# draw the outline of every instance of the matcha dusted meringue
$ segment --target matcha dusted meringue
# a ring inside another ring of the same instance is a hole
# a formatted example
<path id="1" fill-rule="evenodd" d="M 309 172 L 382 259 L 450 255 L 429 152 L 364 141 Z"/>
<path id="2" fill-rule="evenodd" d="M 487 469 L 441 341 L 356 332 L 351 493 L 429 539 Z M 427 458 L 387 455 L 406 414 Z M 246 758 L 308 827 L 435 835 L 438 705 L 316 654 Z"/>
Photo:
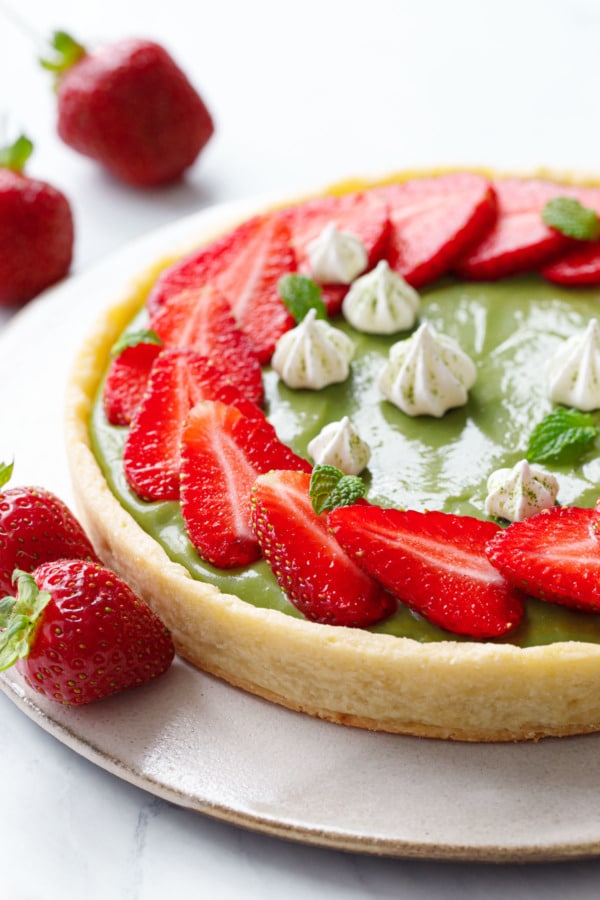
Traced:
<path id="1" fill-rule="evenodd" d="M 346 475 L 358 475 L 366 468 L 371 456 L 371 452 L 367 443 L 363 441 L 347 416 L 343 416 L 343 420 L 327 424 L 318 435 L 308 443 L 308 452 L 314 461 L 315 465 L 327 465 L 334 466 Z"/>
<path id="2" fill-rule="evenodd" d="M 555 505 L 559 487 L 557 479 L 552 475 L 540 469 L 531 466 L 524 458 L 511 468 L 503 468 L 491 473 L 487 483 L 488 495 L 485 502 L 485 511 L 488 515 L 514 522 L 519 522 L 545 509 Z"/>
<path id="3" fill-rule="evenodd" d="M 360 239 L 351 233 L 339 231 L 334 222 L 330 222 L 317 237 L 308 244 L 307 249 L 311 276 L 318 283 L 350 284 L 354 279 L 366 270 L 368 263 L 367 251 Z"/>
<path id="4" fill-rule="evenodd" d="M 387 261 L 381 260 L 374 269 L 356 279 L 351 286 L 343 301 L 342 312 L 347 321 L 357 330 L 372 334 L 392 334 L 396 332 L 410 329 L 414 326 L 420 306 L 420 297 L 416 290 L 410 286 L 403 277 L 391 269 Z"/>
<path id="5" fill-rule="evenodd" d="M 469 390 L 476 380 L 476 368 L 471 359 L 452 338 L 438 333 L 427 323 L 423 323 L 412 336 L 391 346 L 387 362 L 379 376 L 378 386 L 386 398 L 409 416 L 428 415 L 441 418 L 449 409 L 467 404 Z"/>
<path id="6" fill-rule="evenodd" d="M 346 380 L 349 374 L 351 361 L 354 354 L 354 343 L 346 334 L 330 325 L 326 320 L 317 318 L 316 309 L 311 309 L 297 326 L 282 335 L 277 344 L 271 362 L 272 367 L 288 387 L 318 390 L 328 385 Z"/>
<path id="7" fill-rule="evenodd" d="M 583 334 L 573 336 L 567 339 L 550 360 L 547 367 L 548 395 L 553 402 L 576 408 L 583 411 L 590 411 L 600 408 L 600 325 L 597 319 L 592 318 Z"/>

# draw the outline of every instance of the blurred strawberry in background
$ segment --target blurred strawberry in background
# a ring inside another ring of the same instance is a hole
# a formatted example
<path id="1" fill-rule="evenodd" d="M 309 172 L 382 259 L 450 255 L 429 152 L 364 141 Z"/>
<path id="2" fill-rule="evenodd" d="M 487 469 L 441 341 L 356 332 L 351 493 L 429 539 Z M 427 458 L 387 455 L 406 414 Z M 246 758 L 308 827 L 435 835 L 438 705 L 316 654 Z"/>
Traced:
<path id="1" fill-rule="evenodd" d="M 23 304 L 68 274 L 72 260 L 74 239 L 73 218 L 69 202 L 61 192 L 46 182 L 31 178 L 25 174 L 24 168 L 33 150 L 33 143 L 23 135 L 13 144 L 0 149 L 0 305 Z"/>
<path id="2" fill-rule="evenodd" d="M 56 32 L 53 39 L 54 57 L 42 60 L 42 65 L 55 73 L 59 136 L 71 148 L 97 161 L 119 180 L 140 188 L 167 183 L 177 179 L 193 164 L 213 133 L 213 120 L 201 97 L 165 49 L 152 41 L 132 38 L 110 43 L 90 52 L 65 32 Z"/>

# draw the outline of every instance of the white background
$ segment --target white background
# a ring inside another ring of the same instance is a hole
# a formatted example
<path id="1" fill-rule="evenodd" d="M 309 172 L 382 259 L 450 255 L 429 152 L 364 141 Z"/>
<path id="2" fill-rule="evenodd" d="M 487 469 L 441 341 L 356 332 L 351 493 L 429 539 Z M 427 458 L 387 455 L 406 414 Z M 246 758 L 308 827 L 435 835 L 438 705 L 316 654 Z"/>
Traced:
<path id="1" fill-rule="evenodd" d="M 75 213 L 77 236 L 73 273 L 87 272 L 136 237 L 210 205 L 276 191 L 297 192 L 351 175 L 444 164 L 485 165 L 524 170 L 542 166 L 600 174 L 600 69 L 600 3 L 595 0 L 452 0 L 304 0 L 300 3 L 270 0 L 170 0 L 166 3 L 106 0 L 19 0 L 19 15 L 30 24 L 27 34 L 2 15 L 0 2 L 0 107 L 7 138 L 23 130 L 37 145 L 28 173 L 50 181 L 67 193 Z M 169 805 L 102 772 L 41 731 L 0 694 L 0 760 L 3 777 L 0 834 L 3 863 L 0 900 L 106 900 L 157 900 L 166 896 L 240 898 L 400 898 L 525 896 L 533 898 L 597 897 L 600 866 L 596 861 L 530 866 L 459 865 L 369 858 L 298 846 L 222 824 Z M 217 133 L 183 183 L 145 192 L 123 187 L 57 141 L 51 79 L 35 62 L 46 36 L 58 27 L 69 31 L 89 46 L 126 36 L 146 36 L 163 42 L 197 86 L 214 115 Z M 1 421 L 0 444 L 18 423 Z M 12 314 L 1 311 L 0 327 Z"/>

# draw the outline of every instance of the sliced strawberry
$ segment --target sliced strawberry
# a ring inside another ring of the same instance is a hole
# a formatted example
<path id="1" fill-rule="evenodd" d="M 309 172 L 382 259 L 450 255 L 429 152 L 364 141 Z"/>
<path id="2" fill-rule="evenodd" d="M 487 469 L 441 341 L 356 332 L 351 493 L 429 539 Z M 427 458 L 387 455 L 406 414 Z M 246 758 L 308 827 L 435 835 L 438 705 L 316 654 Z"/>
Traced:
<path id="1" fill-rule="evenodd" d="M 245 245 L 257 226 L 258 218 L 252 218 L 209 244 L 197 250 L 171 265 L 161 273 L 149 293 L 146 303 L 149 314 L 154 315 L 162 304 L 170 297 L 190 288 L 196 288 L 209 283 L 214 283 L 216 276 L 226 268 L 230 262 Z"/>
<path id="2" fill-rule="evenodd" d="M 419 288 L 431 282 L 451 270 L 456 259 L 488 232 L 496 217 L 495 194 L 488 180 L 480 175 L 468 173 L 450 173 L 441 176 L 418 178 L 399 184 L 394 184 L 377 189 L 377 193 L 385 199 L 389 208 L 391 228 L 387 257 L 391 267 L 398 272 L 413 286 Z"/>
<path id="3" fill-rule="evenodd" d="M 103 407 L 108 422 L 113 425 L 126 426 L 130 423 L 143 397 L 152 367 L 162 348 L 159 343 L 141 341 L 133 346 L 129 346 L 111 360 L 103 391 Z"/>
<path id="4" fill-rule="evenodd" d="M 494 181 L 493 186 L 497 197 L 498 212 L 497 221 L 487 235 L 458 261 L 455 267 L 458 274 L 468 279 L 493 280 L 537 269 L 573 245 L 573 241 L 556 230 L 545 225 L 541 216 L 544 207 L 549 200 L 558 196 L 573 196 L 573 189 L 542 179 L 507 178 Z"/>
<path id="5" fill-rule="evenodd" d="M 592 242 L 576 247 L 541 269 L 541 276 L 554 283 L 577 286 L 591 286 L 600 284 L 600 242 Z"/>
<path id="6" fill-rule="evenodd" d="M 277 214 L 266 214 L 252 218 L 211 244 L 173 265 L 162 273 L 148 296 L 147 305 L 152 317 L 168 298 L 185 290 L 210 284 L 221 292 L 231 304 L 234 316 L 251 341 L 261 363 L 268 363 L 277 341 L 282 334 L 294 326 L 295 322 L 280 298 L 277 289 L 279 278 L 287 273 L 296 271 L 296 259 L 290 243 L 290 231 Z"/>
<path id="7" fill-rule="evenodd" d="M 350 506 L 336 509 L 329 514 L 329 525 L 340 544 L 373 577 L 379 580 L 404 603 L 439 627 L 454 633 L 480 639 L 498 637 L 516 628 L 523 614 L 523 601 L 517 590 L 508 584 L 489 562 L 485 554 L 486 544 L 499 529 L 496 524 L 465 516 L 457 516 L 435 511 L 423 513 L 411 510 L 384 509 L 376 506 Z"/>
<path id="8" fill-rule="evenodd" d="M 191 408 L 199 401 L 205 399 L 216 399 L 239 406 L 245 415 L 265 419 L 261 410 L 245 398 L 226 376 L 203 357 L 188 349 L 170 349 L 162 352 L 153 366 L 144 398 L 136 413 L 126 440 L 123 456 L 125 474 L 129 485 L 138 497 L 146 501 L 175 500 L 179 497 L 180 444 L 185 420 Z"/>
<path id="9" fill-rule="evenodd" d="M 260 547 L 250 525 L 250 503 L 252 487 L 258 475 L 274 468 L 294 469 L 309 473 L 311 466 L 278 439 L 273 426 L 264 418 L 249 418 L 237 409 L 219 402 L 204 401 L 197 404 L 190 412 L 182 437 L 181 464 L 181 509 L 189 538 L 202 558 L 220 568 L 231 568 L 248 564 L 260 557 Z"/>
<path id="10" fill-rule="evenodd" d="M 295 251 L 299 269 L 303 271 L 308 269 L 307 245 L 318 236 L 329 223 L 333 222 L 338 230 L 351 233 L 360 239 L 366 249 L 370 268 L 376 264 L 385 253 L 390 225 L 386 202 L 373 191 L 367 190 L 345 194 L 318 197 L 281 210 L 279 214 L 290 230 L 292 244 Z"/>
<path id="11" fill-rule="evenodd" d="M 543 511 L 521 522 L 515 522 L 499 533 L 487 544 L 487 556 L 505 578 L 529 594 L 547 601 L 590 612 L 600 612 L 600 515 L 598 510 L 557 506 Z"/>
<path id="12" fill-rule="evenodd" d="M 367 627 L 390 615 L 395 609 L 395 601 L 352 560 L 344 552 L 328 530 L 326 517 L 315 514 L 309 496 L 310 474 L 299 472 L 272 471 L 258 478 L 252 492 L 252 523 L 263 553 L 282 589 L 290 600 L 309 620 L 326 624 L 356 627 Z"/>
<path id="13" fill-rule="evenodd" d="M 338 230 L 351 233 L 360 239 L 367 252 L 369 270 L 386 254 L 390 225 L 386 202 L 373 191 L 361 191 L 343 195 L 316 198 L 282 210 L 279 214 L 289 229 L 299 271 L 310 275 L 310 265 L 307 252 L 307 245 L 319 235 L 330 222 L 334 222 Z M 332 285 L 323 286 L 323 297 L 329 316 L 339 313 L 342 301 L 348 289 L 347 285 Z"/>
<path id="14" fill-rule="evenodd" d="M 187 347 L 207 358 L 209 362 L 216 366 L 254 403 L 261 404 L 263 400 L 263 386 L 261 365 L 250 341 L 237 324 L 228 301 L 220 292 L 209 284 L 198 288 L 185 290 L 168 298 L 150 320 L 150 327 L 161 339 L 166 348 Z"/>
<path id="15" fill-rule="evenodd" d="M 280 297 L 277 286 L 282 275 L 296 271 L 296 259 L 290 243 L 290 230 L 279 217 L 267 215 L 255 221 L 253 229 L 248 231 L 245 242 L 229 260 L 227 265 L 215 279 L 214 284 L 227 298 L 231 304 L 233 313 L 241 328 L 248 336 L 261 363 L 269 363 L 279 337 L 296 324 Z"/>
<path id="16" fill-rule="evenodd" d="M 542 276 L 552 282 L 561 284 L 579 286 L 600 284 L 600 241 L 582 242 L 578 241 L 556 259 L 541 269 Z M 573 195 L 585 206 L 594 210 L 600 216 L 600 188 L 572 188 Z"/>

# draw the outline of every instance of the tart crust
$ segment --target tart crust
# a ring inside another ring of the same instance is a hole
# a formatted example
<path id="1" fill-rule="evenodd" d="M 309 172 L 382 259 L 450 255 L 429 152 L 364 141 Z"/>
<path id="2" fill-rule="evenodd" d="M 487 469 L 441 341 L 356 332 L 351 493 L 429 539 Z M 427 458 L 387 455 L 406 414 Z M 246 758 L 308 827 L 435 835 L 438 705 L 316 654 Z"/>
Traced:
<path id="1" fill-rule="evenodd" d="M 68 381 L 66 405 L 66 448 L 78 513 L 103 563 L 120 573 L 157 613 L 171 631 L 177 652 L 190 663 L 244 690 L 288 708 L 340 724 L 386 732 L 465 741 L 519 741 L 600 731 L 600 645 L 567 641 L 528 649 L 505 644 L 448 641 L 429 643 L 353 629 L 311 623 L 274 610 L 258 608 L 192 578 L 185 568 L 170 560 L 160 545 L 136 523 L 113 495 L 91 450 L 88 422 L 112 344 L 142 305 L 145 289 L 156 277 L 157 267 L 102 316 L 80 350 Z M 199 234 L 195 246 L 209 242 L 214 234 Z"/>

